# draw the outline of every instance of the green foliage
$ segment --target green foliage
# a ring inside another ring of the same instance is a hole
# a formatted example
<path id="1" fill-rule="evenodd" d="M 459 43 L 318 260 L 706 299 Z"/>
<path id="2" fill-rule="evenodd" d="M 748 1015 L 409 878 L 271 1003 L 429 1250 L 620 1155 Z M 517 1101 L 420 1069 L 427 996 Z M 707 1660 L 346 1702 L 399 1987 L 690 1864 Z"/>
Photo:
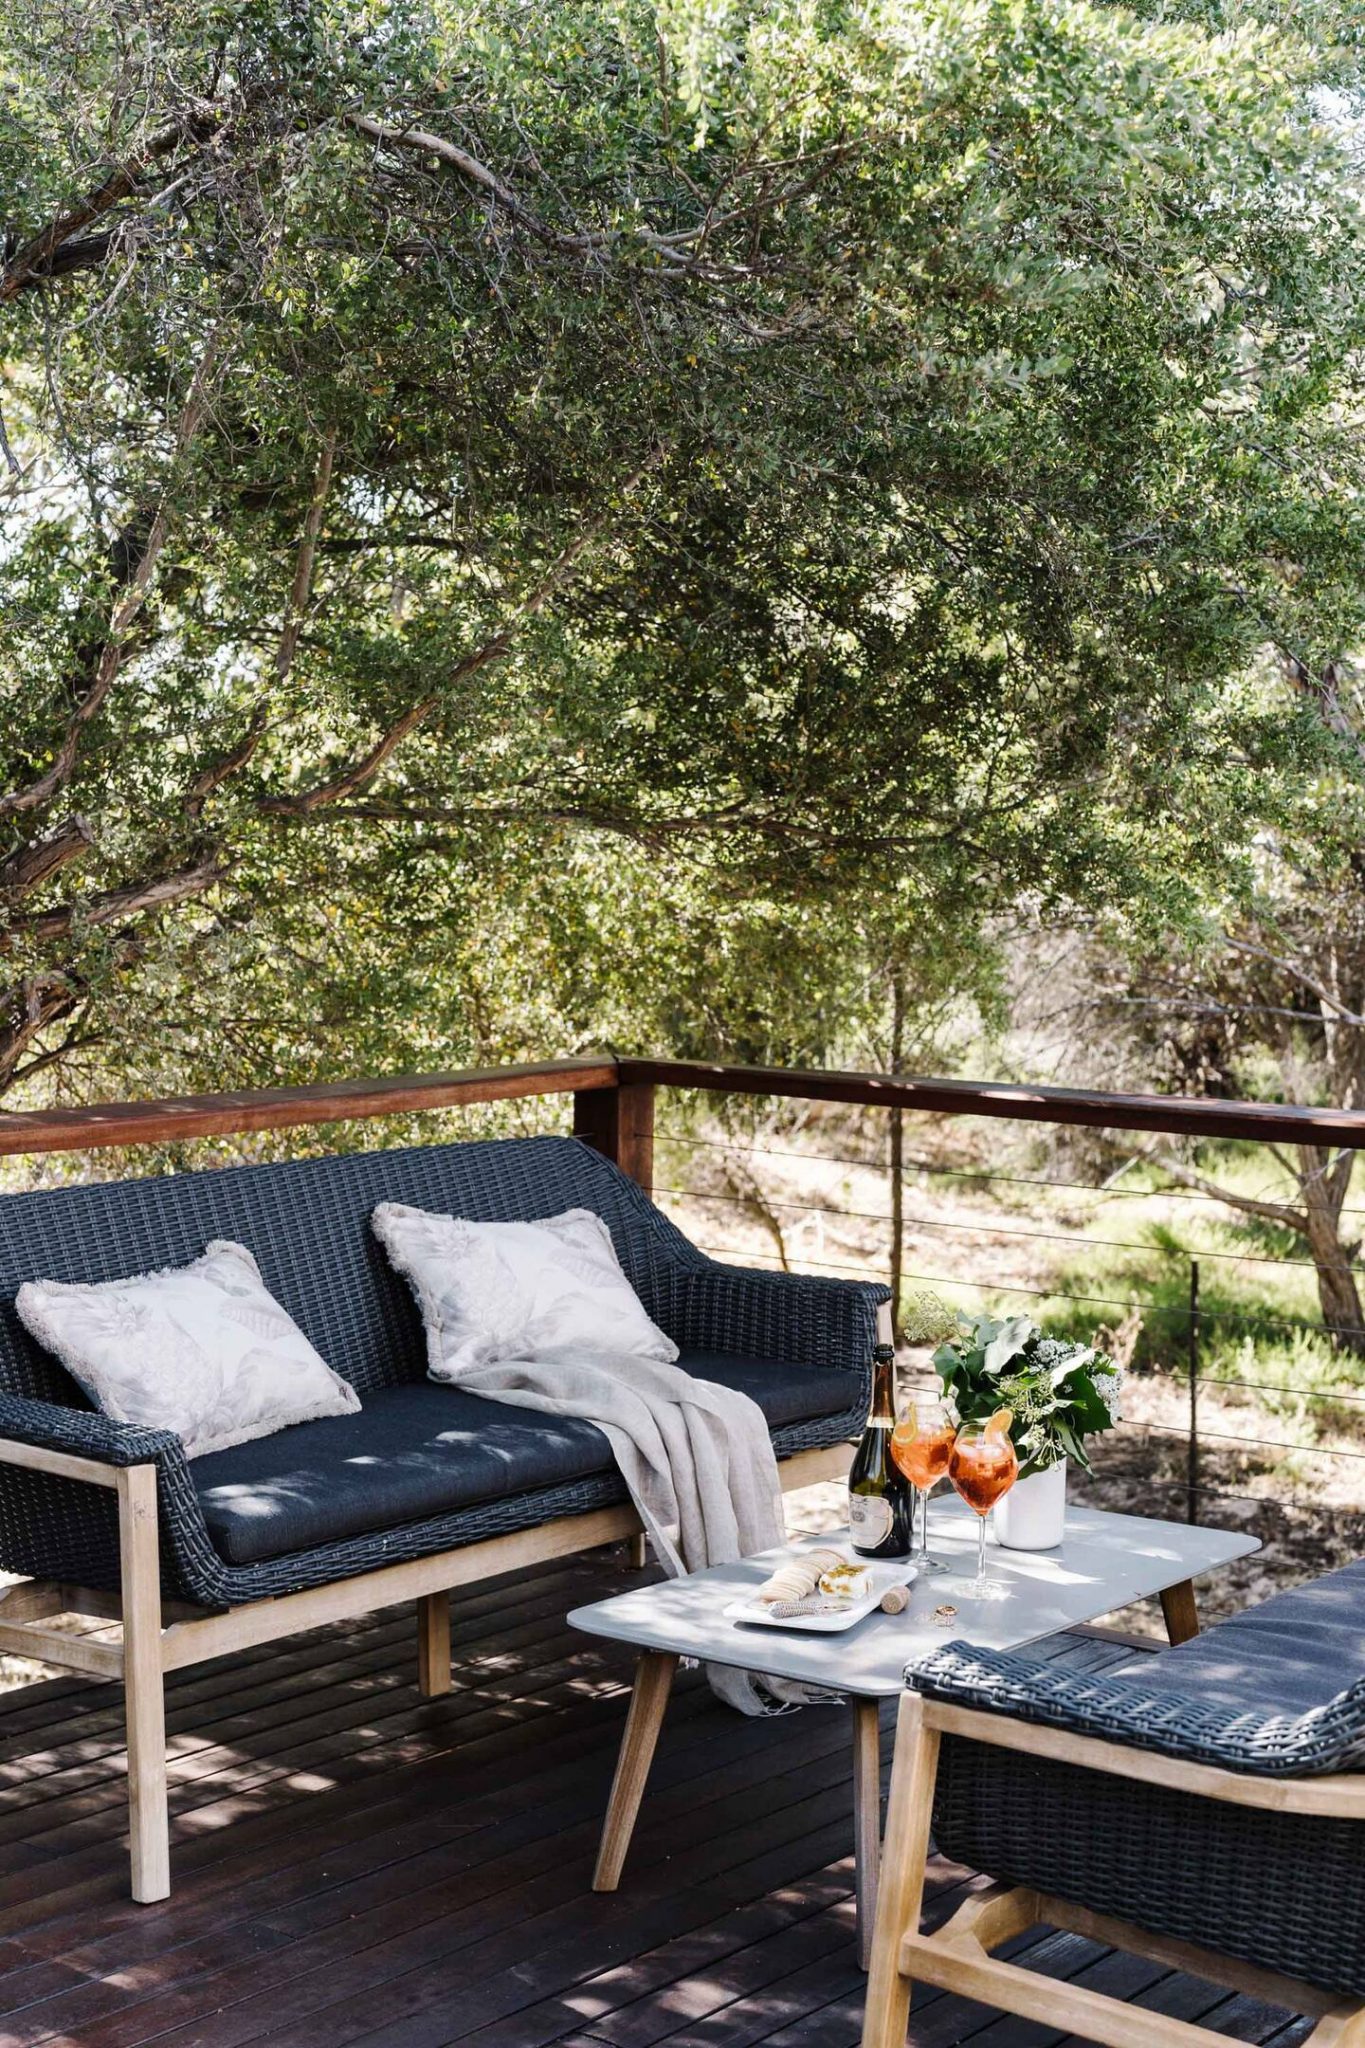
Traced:
<path id="1" fill-rule="evenodd" d="M 1210 873 L 1249 868 L 1256 826 L 1323 760 L 1322 720 L 1254 666 L 1268 646 L 1317 675 L 1350 644 L 1362 617 L 1359 391 L 1365 248 L 1349 140 L 1318 111 L 1351 52 L 1293 24 L 1140 17 L 1066 0 L 689 0 L 318 5 L 0 0 L 0 181 L 12 222 L 0 289 L 0 400 L 13 466 L 0 507 L 0 886 L 7 912 L 0 1085 L 198 1085 L 617 1042 L 818 1061 L 840 1046 L 896 960 L 926 1021 L 955 989 L 992 1001 L 991 924 L 1016 901 L 1157 925 L 1199 916 Z"/>
<path id="2" fill-rule="evenodd" d="M 1118 1401 L 1122 1377 L 1113 1362 L 1091 1348 L 1048 1336 L 1026 1315 L 999 1321 L 987 1316 L 958 1316 L 959 1332 L 936 1350 L 933 1362 L 963 1421 L 985 1421 L 1004 1407 L 1011 1411 L 1010 1433 L 1023 1476 L 1044 1470 L 1068 1456 L 1087 1470 L 1091 1469 L 1085 1438 L 1110 1429 L 1119 1418 Z"/>

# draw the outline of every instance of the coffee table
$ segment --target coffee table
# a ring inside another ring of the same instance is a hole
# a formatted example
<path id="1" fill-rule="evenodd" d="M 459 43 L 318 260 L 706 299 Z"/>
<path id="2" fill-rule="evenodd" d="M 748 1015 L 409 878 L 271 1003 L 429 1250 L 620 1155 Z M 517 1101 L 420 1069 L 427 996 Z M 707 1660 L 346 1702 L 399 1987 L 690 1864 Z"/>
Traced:
<path id="1" fill-rule="evenodd" d="M 910 1608 L 896 1616 L 875 1613 L 842 1635 L 776 1630 L 728 1621 L 722 1610 L 767 1579 L 779 1551 L 625 1592 L 570 1612 L 568 1622 L 583 1631 L 634 1646 L 640 1653 L 593 1880 L 597 1892 L 617 1889 L 678 1662 L 684 1656 L 823 1685 L 846 1696 L 852 1711 L 856 1905 L 860 1956 L 865 1966 L 874 1918 L 880 1847 L 880 1701 L 904 1691 L 904 1669 L 953 1638 L 996 1649 L 1014 1648 L 1083 1624 L 1144 1597 L 1160 1596 L 1169 1641 L 1184 1641 L 1199 1631 L 1193 1578 L 1259 1549 L 1258 1541 L 1242 1534 L 1075 1507 L 1067 1512 L 1063 1545 L 1050 1552 L 1022 1552 L 991 1546 L 990 1571 L 1009 1586 L 1005 1597 L 983 1603 L 956 1597 L 941 1572 L 919 1579 L 910 1588 Z M 959 1574 L 970 1576 L 975 1564 L 976 1517 L 955 1497 L 930 1507 L 930 1546 Z M 847 1530 L 794 1540 L 795 1550 L 847 1540 Z M 947 1625 L 932 1616 L 944 1601 L 958 1610 Z"/>

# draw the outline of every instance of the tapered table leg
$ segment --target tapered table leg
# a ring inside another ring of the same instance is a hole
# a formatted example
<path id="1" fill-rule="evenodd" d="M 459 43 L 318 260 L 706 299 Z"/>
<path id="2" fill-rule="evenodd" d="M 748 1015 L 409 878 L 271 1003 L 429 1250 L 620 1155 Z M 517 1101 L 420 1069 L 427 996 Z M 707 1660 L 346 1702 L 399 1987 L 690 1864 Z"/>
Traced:
<path id="1" fill-rule="evenodd" d="M 1186 1580 L 1163 1590 L 1159 1595 L 1169 1642 L 1175 1645 L 1191 1639 L 1200 1632 L 1196 1600 L 1192 1581 Z"/>
<path id="2" fill-rule="evenodd" d="M 855 1849 L 855 1885 L 859 1965 L 868 1969 L 875 1921 L 881 1850 L 880 1799 L 880 1730 L 877 1700 L 856 1698 L 852 1703 L 853 1761 L 853 1798 Z"/>
<path id="3" fill-rule="evenodd" d="M 661 1727 L 678 1658 L 673 1654 L 647 1651 L 640 1654 L 593 1878 L 593 1890 L 603 1892 L 615 1891 L 624 1864 Z"/>

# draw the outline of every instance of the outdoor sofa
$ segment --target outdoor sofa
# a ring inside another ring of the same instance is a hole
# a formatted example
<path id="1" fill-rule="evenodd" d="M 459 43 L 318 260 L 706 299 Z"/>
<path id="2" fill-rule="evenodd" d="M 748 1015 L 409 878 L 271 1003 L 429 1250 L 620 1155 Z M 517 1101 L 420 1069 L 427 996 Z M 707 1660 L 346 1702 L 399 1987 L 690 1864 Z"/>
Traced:
<path id="1" fill-rule="evenodd" d="M 1186 1642 L 1091 1676 L 1024 1652 L 998 1653 L 955 1642 L 909 1671 L 900 1711 L 863 2048 L 903 2048 L 912 1986 L 929 1984 L 1116 2048 L 1209 2048 L 1226 2035 L 1053 1978 L 990 1953 L 1036 1924 L 1064 1928 L 1318 2019 L 1312 2048 L 1361 2048 L 1365 2034 L 1365 1565 L 1359 1561 L 1245 1611 Z M 995 1880 L 934 1933 L 922 1932 L 920 1918 L 930 1828 L 941 1854 Z"/>
<path id="2" fill-rule="evenodd" d="M 480 1399 L 428 1380 L 419 1311 L 370 1230 L 371 1211 L 383 1200 L 481 1220 L 529 1220 L 584 1206 L 605 1219 L 622 1265 L 650 1316 L 678 1343 L 686 1370 L 747 1392 L 764 1408 L 787 1488 L 840 1472 L 867 1411 L 870 1357 L 885 1287 L 736 1269 L 700 1253 L 617 1166 L 576 1138 L 533 1138 L 348 1154 L 14 1195 L 0 1200 L 0 1568 L 29 1577 L 0 1598 L 0 1649 L 125 1681 L 133 1897 L 150 1902 L 170 1891 L 163 1688 L 165 1671 L 402 1600 L 417 1599 L 421 1689 L 432 1696 L 450 1687 L 449 1591 L 452 1586 L 640 1532 L 603 1434 L 592 1425 Z M 117 1423 L 92 1410 L 76 1385 L 18 1322 L 13 1296 L 24 1279 L 103 1280 L 186 1262 L 223 1237 L 254 1251 L 267 1285 L 325 1358 L 361 1394 L 361 1409 L 187 1461 L 178 1436 Z M 62 1633 L 43 1624 L 65 1611 L 122 1618 L 122 1644 Z"/>

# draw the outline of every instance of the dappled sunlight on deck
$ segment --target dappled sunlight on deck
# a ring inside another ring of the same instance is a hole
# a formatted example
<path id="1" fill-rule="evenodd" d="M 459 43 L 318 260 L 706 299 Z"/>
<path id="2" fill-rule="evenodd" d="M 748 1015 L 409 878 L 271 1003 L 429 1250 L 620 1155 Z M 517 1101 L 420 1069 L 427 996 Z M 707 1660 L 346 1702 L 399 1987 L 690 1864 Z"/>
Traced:
<path id="1" fill-rule="evenodd" d="M 127 1899 L 120 1691 L 111 1685 L 59 1679 L 12 1692 L 0 1704 L 0 2042 L 7 2048 L 235 2048 L 267 2040 L 277 2048 L 543 2048 L 642 2048 L 667 2041 L 679 2048 L 857 2048 L 864 1981 L 856 1961 L 845 1717 L 813 1711 L 753 1722 L 717 1705 L 697 1672 L 680 1677 L 619 1893 L 594 1896 L 589 1883 L 631 1672 L 625 1653 L 565 1628 L 569 1608 L 637 1581 L 619 1549 L 584 1555 L 460 1592 L 454 1599 L 454 1689 L 435 1701 L 417 1694 L 411 1611 L 394 1610 L 174 1674 L 168 1689 L 174 1894 L 165 1904 L 139 1908 Z M 1211 2015 L 1240 2039 L 1290 2044 L 1303 2030 L 1286 2015 L 1074 1938 L 1035 1930 L 1014 1945 L 1040 1968 L 1187 2018 Z M 927 1991 L 916 2004 L 912 2048 L 1044 2048 L 1061 2037 Z M 931 1913 L 942 1920 L 980 1880 L 941 1859 L 930 1870 Z M 1076 1655 L 1107 1655 L 1093 1640 Z"/>

